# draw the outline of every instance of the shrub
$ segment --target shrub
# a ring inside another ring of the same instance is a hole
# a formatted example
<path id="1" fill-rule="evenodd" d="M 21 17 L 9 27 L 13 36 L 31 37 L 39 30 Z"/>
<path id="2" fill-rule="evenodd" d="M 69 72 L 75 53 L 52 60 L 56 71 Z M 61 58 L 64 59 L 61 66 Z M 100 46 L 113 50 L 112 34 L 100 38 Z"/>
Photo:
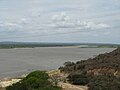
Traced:
<path id="1" fill-rule="evenodd" d="M 68 81 L 72 83 L 72 84 L 79 85 L 85 85 L 89 83 L 89 78 L 87 76 L 80 74 L 70 74 L 68 77 Z"/>
<path id="2" fill-rule="evenodd" d="M 48 81 L 49 77 L 47 73 L 44 71 L 36 71 L 31 73 L 29 75 L 21 81 L 17 83 L 12 85 L 12 86 L 7 87 L 6 90 L 60 90 L 62 89 L 56 86 L 53 86 L 52 83 L 51 83 Z"/>
<path id="3" fill-rule="evenodd" d="M 113 76 L 109 76 L 105 75 L 107 76 L 94 76 L 88 85 L 89 86 L 89 90 L 120 90 L 120 80 L 117 78 Z"/>

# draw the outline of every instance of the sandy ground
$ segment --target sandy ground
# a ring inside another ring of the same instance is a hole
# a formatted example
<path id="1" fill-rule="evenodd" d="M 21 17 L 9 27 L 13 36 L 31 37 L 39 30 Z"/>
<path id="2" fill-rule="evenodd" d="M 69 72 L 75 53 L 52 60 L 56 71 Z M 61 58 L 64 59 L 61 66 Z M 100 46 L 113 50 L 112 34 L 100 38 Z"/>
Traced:
<path id="1" fill-rule="evenodd" d="M 73 85 L 69 83 L 67 83 L 59 82 L 59 84 L 62 88 L 64 90 L 87 90 L 89 89 L 85 86 L 81 86 Z"/>
<path id="2" fill-rule="evenodd" d="M 62 82 L 65 80 L 66 77 L 68 76 L 68 74 L 62 73 L 60 72 L 60 70 L 53 70 L 48 72 L 49 76 L 51 76 L 52 77 L 53 76 L 54 78 L 57 78 L 58 81 L 58 85 L 59 87 L 62 87 L 62 90 L 88 90 L 88 87 L 87 86 L 73 85 L 67 82 L 67 83 Z M 55 77 L 54 77 L 55 76 Z"/>
<path id="3" fill-rule="evenodd" d="M 8 80 L 0 81 L 0 87 L 5 88 L 5 87 L 10 86 L 15 83 L 19 82 L 21 79 L 12 79 Z"/>

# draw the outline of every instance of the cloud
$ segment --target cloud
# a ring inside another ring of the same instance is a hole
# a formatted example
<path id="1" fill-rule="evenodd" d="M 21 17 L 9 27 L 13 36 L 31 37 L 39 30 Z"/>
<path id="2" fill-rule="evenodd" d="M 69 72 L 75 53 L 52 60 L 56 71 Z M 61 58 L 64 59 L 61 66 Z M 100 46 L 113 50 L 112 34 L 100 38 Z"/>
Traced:
<path id="1" fill-rule="evenodd" d="M 65 12 L 55 15 L 53 15 L 51 20 L 52 20 L 49 26 L 53 28 L 62 29 L 68 29 L 77 30 L 75 29 L 79 30 L 77 29 L 82 30 L 91 30 L 104 29 L 110 27 L 110 25 L 103 23 L 97 23 L 94 21 L 82 21 L 78 19 L 79 20 L 75 20 L 71 18 L 70 19 L 70 15 L 69 17 Z"/>
<path id="2" fill-rule="evenodd" d="M 83 32 L 90 32 L 94 30 L 98 30 L 107 28 L 110 26 L 104 23 L 97 23 L 94 21 L 85 21 L 78 19 L 77 20 L 71 17 L 65 12 L 62 12 L 51 16 L 51 19 L 48 19 L 48 23 L 40 23 L 40 19 L 36 18 L 31 18 L 33 19 L 27 18 L 22 18 L 18 20 L 15 22 L 1 22 L 0 24 L 0 28 L 3 28 L 0 31 L 4 31 L 5 32 L 10 31 L 15 33 L 12 34 L 17 33 L 21 33 L 32 34 L 30 35 L 35 34 L 45 34 L 45 35 L 57 33 L 64 33 L 78 31 L 82 33 Z"/>
<path id="3" fill-rule="evenodd" d="M 6 22 L 4 23 L 0 23 L 0 27 L 10 27 L 17 26 L 17 24 L 13 23 Z"/>
<path id="4" fill-rule="evenodd" d="M 87 22 L 87 21 L 82 22 L 78 21 L 78 26 L 88 29 L 92 29 L 93 30 L 98 29 L 102 29 L 110 27 L 109 25 L 102 23 L 96 23 L 91 21 Z"/>
<path id="5" fill-rule="evenodd" d="M 62 12 L 62 13 L 55 15 L 52 16 L 52 20 L 58 22 L 63 22 L 71 20 L 70 19 L 70 17 L 65 13 L 67 12 Z"/>
<path id="6" fill-rule="evenodd" d="M 21 25 L 17 24 L 18 23 L 6 22 L 0 22 L 0 28 L 12 29 L 15 28 L 21 28 Z"/>
<path id="7" fill-rule="evenodd" d="M 20 21 L 20 24 L 27 24 L 28 22 L 28 20 L 24 18 L 23 17 Z"/>
<path id="8" fill-rule="evenodd" d="M 34 23 L 29 20 L 25 18 L 20 18 L 22 19 L 18 19 L 18 20 L 13 22 L 11 21 L 1 21 L 0 24 L 0 31 L 5 32 L 9 32 L 9 31 L 14 33 L 12 34 L 17 33 L 29 33 L 34 32 L 32 33 L 36 32 L 35 29 L 37 28 L 33 26 L 35 25 L 31 25 Z"/>
<path id="9" fill-rule="evenodd" d="M 69 28 L 69 29 L 74 27 L 74 24 L 69 20 L 71 20 L 70 16 L 67 15 L 66 12 L 62 12 L 62 13 L 54 15 L 52 17 L 50 22 L 51 22 L 49 26 L 53 28 L 59 29 L 62 28 L 60 29 L 64 28 L 62 29 L 68 28 Z"/>

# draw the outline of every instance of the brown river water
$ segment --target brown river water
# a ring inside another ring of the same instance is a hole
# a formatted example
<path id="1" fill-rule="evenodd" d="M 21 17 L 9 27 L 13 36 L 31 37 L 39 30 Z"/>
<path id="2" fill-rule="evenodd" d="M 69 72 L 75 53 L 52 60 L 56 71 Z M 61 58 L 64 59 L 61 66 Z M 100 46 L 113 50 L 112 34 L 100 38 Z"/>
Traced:
<path id="1" fill-rule="evenodd" d="M 26 73 L 36 70 L 50 70 L 59 68 L 63 63 L 67 61 L 71 61 L 75 62 L 81 60 L 85 60 L 89 58 L 91 58 L 101 53 L 110 52 L 116 48 L 83 48 L 71 47 L 67 48 L 61 47 L 41 47 L 39 48 L 32 48 L 10 49 L 0 49 L 0 78 L 8 77 L 12 77 Z"/>

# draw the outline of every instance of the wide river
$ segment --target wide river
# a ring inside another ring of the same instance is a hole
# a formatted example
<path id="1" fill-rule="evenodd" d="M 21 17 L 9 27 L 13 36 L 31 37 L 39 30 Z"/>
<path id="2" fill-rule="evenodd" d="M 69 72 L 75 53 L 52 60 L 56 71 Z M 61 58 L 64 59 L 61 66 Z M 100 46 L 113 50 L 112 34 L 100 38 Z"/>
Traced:
<path id="1" fill-rule="evenodd" d="M 6 77 L 10 77 L 19 75 L 21 74 L 30 72 L 34 70 L 49 70 L 56 69 L 62 65 L 63 65 L 63 63 L 67 61 L 71 61 L 75 62 L 81 60 L 83 60 L 94 57 L 94 56 L 99 54 L 102 53 L 109 52 L 115 49 L 116 48 L 75 48 L 71 47 L 67 48 L 53 47 L 55 48 L 46 47 L 43 47 L 39 48 L 30 48 L 12 49 L 0 49 L 0 78 Z"/>

